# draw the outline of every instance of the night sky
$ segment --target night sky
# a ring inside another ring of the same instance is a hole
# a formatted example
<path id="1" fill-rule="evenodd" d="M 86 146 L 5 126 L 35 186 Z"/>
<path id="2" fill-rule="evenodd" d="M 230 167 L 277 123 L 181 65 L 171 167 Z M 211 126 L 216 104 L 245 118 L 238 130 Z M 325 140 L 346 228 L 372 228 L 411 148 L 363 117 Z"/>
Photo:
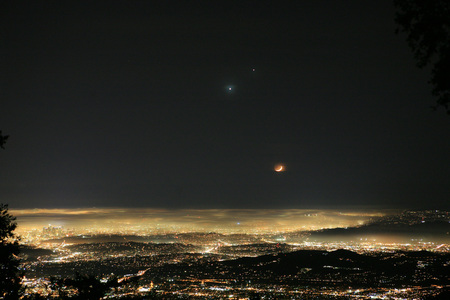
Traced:
<path id="1" fill-rule="evenodd" d="M 385 207 L 418 208 L 449 208 L 450 182 L 450 118 L 443 109 L 434 111 L 430 108 L 435 102 L 428 82 L 431 71 L 418 69 L 403 35 L 395 35 L 394 8 L 391 1 L 239 1 L 3 1 L 0 5 L 0 130 L 11 136 L 0 154 L 0 202 L 9 203 L 11 208 L 94 207 L 234 208 Z M 285 172 L 274 172 L 274 165 L 284 163 Z"/>

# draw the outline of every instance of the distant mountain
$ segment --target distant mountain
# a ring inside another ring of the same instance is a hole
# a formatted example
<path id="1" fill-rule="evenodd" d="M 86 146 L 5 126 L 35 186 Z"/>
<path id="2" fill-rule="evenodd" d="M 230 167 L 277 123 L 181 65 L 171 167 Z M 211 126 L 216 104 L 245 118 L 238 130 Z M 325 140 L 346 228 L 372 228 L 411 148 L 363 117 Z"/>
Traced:
<path id="1" fill-rule="evenodd" d="M 171 253 L 175 253 L 194 252 L 199 250 L 198 247 L 192 245 L 177 243 L 151 243 L 129 242 L 106 242 L 102 243 L 96 243 L 76 244 L 65 247 L 74 252 L 87 252 L 110 253 L 121 253 L 132 252 L 138 254 L 144 254 L 153 253 L 160 254 Z"/>
<path id="2" fill-rule="evenodd" d="M 53 251 L 51 250 L 39 248 L 34 247 L 30 246 L 21 245 L 20 250 L 20 256 L 23 261 L 35 261 L 40 257 L 48 256 L 49 255 L 53 254 Z"/>
<path id="3" fill-rule="evenodd" d="M 284 280 L 289 279 L 306 282 L 316 282 L 316 278 L 321 280 L 325 278 L 335 279 L 340 282 L 347 282 L 356 285 L 375 285 L 389 282 L 394 285 L 409 284 L 417 280 L 422 281 L 427 284 L 448 284 L 448 276 L 449 267 L 446 263 L 450 257 L 450 254 L 441 254 L 425 251 L 388 253 L 372 255 L 364 255 L 346 250 L 338 250 L 329 252 L 317 250 L 301 250 L 295 252 L 249 258 L 242 258 L 220 263 L 230 268 L 229 273 L 238 273 L 253 274 L 262 278 L 267 277 L 274 281 L 278 278 Z"/>
<path id="4" fill-rule="evenodd" d="M 79 235 L 67 237 L 58 238 L 50 239 L 43 242 L 50 243 L 60 243 L 64 242 L 70 244 L 102 243 L 115 242 L 117 243 L 134 242 L 143 242 L 166 243 L 175 243 L 179 241 L 173 237 L 175 235 L 159 235 L 145 236 L 131 235 L 109 234 L 98 234 L 94 235 Z"/>
<path id="5" fill-rule="evenodd" d="M 248 268 L 252 268 L 266 271 L 270 271 L 277 274 L 297 274 L 303 269 L 331 268 L 352 269 L 364 267 L 369 268 L 373 268 L 380 265 L 380 261 L 374 257 L 361 255 L 352 251 L 344 250 L 339 250 L 330 252 L 317 250 L 301 250 L 288 253 L 282 253 L 275 255 L 266 255 L 252 258 L 248 257 L 227 261 L 222 263 L 231 267 Z M 385 265 L 383 262 L 381 265 Z"/>
<path id="6" fill-rule="evenodd" d="M 340 228 L 329 229 L 311 232 L 308 239 L 315 241 L 341 241 L 345 242 L 354 241 L 354 242 L 367 241 L 406 243 L 421 241 L 426 242 L 446 243 L 450 242 L 450 222 L 441 220 L 418 222 L 399 222 L 395 223 L 381 220 L 381 221 L 372 223 L 358 227 Z"/>

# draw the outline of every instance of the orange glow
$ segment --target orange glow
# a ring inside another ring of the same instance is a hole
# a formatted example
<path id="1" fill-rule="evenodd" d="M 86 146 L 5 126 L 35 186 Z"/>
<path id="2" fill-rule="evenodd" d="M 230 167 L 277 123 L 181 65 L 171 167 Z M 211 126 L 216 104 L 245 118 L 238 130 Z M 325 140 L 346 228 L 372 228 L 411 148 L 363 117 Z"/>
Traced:
<path id="1" fill-rule="evenodd" d="M 208 232 L 231 233 L 248 231 L 262 233 L 270 233 L 276 231 L 306 231 L 316 229 L 359 226 L 364 224 L 373 217 L 378 217 L 397 213 L 397 210 L 350 210 L 342 208 L 338 211 L 334 210 L 282 209 L 187 209 L 135 208 L 105 207 L 101 208 L 46 209 L 42 208 L 34 209 L 12 209 L 11 213 L 16 216 L 18 225 L 16 233 L 21 235 L 33 230 L 41 230 L 45 227 L 51 226 L 55 227 L 61 226 L 79 233 L 101 232 L 106 233 L 135 233 L 146 234 L 156 232 L 170 233 L 191 232 Z M 240 225 L 236 227 L 236 220 L 240 220 Z"/>
<path id="2" fill-rule="evenodd" d="M 285 171 L 285 166 L 281 164 L 277 164 L 274 168 L 274 171 L 278 172 L 282 172 Z"/>

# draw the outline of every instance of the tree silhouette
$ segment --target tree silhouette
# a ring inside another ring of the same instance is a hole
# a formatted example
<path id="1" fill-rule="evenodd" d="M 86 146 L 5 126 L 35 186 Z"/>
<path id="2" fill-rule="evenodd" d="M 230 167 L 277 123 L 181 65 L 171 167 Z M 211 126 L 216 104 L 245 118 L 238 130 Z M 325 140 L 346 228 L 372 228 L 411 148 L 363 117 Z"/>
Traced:
<path id="1" fill-rule="evenodd" d="M 21 284 L 22 278 L 19 274 L 19 263 L 20 261 L 18 257 L 20 250 L 18 242 L 18 238 L 13 231 L 17 228 L 16 218 L 8 213 L 8 205 L 0 203 L 0 298 L 5 300 L 14 299 L 19 299 L 20 296 L 23 289 Z M 4 136 L 0 129 L 0 147 L 4 149 L 4 145 L 9 136 Z"/>
<path id="2" fill-rule="evenodd" d="M 120 285 L 116 277 L 111 278 L 105 282 L 100 281 L 100 279 L 93 275 L 82 275 L 77 272 L 74 278 L 64 278 L 62 279 L 52 278 L 51 282 L 51 289 L 55 292 L 54 296 L 58 297 L 58 299 L 73 299 L 92 300 L 96 300 L 100 299 L 104 297 L 106 292 L 112 288 Z M 74 294 L 68 290 L 76 290 L 75 294 Z"/>
<path id="3" fill-rule="evenodd" d="M 15 221 L 17 219 L 8 213 L 8 205 L 0 204 L 0 298 L 5 299 L 19 299 L 22 289 L 21 281 L 22 279 L 19 273 L 19 260 L 18 255 L 20 251 L 17 237 L 13 232 L 17 225 Z"/>
<path id="4" fill-rule="evenodd" d="M 446 0 L 434 0 L 430 1 L 420 0 L 394 0 L 394 4 L 397 10 L 395 20 L 399 27 L 397 31 L 405 32 L 407 35 L 407 41 L 415 56 L 418 67 L 422 68 L 428 65 L 432 65 L 430 83 L 433 85 L 432 94 L 437 97 L 437 103 L 436 107 L 443 106 L 450 115 L 450 1 Z"/>
<path id="5" fill-rule="evenodd" d="M 0 131 L 0 148 L 4 149 L 4 145 L 6 142 L 6 140 L 10 137 L 7 135 L 3 135 L 1 129 Z"/>

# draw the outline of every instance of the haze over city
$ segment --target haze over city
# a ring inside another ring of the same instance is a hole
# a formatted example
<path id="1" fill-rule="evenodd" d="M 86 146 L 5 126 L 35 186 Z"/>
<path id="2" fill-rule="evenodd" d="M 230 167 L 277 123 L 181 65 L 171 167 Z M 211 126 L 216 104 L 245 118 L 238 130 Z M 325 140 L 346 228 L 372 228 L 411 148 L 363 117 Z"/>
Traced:
<path id="1" fill-rule="evenodd" d="M 394 210 L 339 211 L 331 210 L 296 210 L 292 209 L 286 210 L 238 209 L 204 209 L 200 210 L 188 209 L 177 210 L 140 208 L 136 209 L 112 208 L 103 208 L 91 209 L 31 209 L 11 210 L 17 218 L 20 225 L 19 231 L 25 231 L 33 229 L 41 229 L 48 226 L 55 226 L 69 228 L 82 228 L 109 229 L 109 233 L 132 232 L 141 228 L 152 229 L 156 232 L 187 232 L 192 231 L 196 232 L 247 233 L 267 233 L 314 230 L 326 228 L 345 227 L 361 225 L 374 218 L 392 214 L 399 212 Z"/>

